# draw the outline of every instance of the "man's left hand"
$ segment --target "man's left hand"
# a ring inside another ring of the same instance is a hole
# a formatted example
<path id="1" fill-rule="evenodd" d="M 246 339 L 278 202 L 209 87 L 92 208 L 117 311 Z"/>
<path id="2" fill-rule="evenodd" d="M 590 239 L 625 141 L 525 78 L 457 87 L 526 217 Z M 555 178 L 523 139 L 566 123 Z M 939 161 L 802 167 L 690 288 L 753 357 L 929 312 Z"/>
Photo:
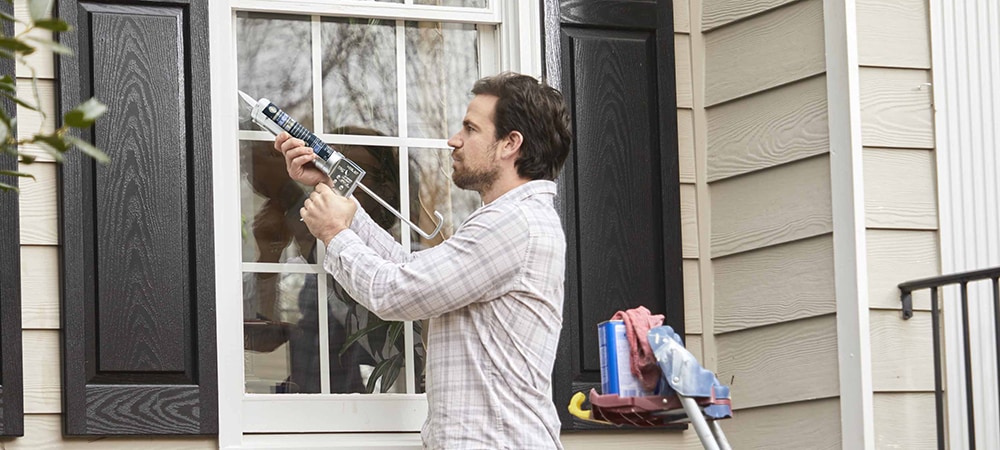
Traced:
<path id="1" fill-rule="evenodd" d="M 320 183 L 305 201 L 300 213 L 310 232 L 328 246 L 330 242 L 338 233 L 349 228 L 358 207 L 353 200 L 338 195 L 326 184 Z"/>

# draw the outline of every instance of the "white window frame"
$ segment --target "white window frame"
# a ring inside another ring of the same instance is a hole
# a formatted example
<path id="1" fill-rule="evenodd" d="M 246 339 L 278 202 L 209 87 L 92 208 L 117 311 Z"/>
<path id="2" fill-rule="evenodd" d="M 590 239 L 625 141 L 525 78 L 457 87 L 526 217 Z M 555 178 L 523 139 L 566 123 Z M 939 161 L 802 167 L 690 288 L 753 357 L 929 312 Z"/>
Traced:
<path id="1" fill-rule="evenodd" d="M 213 0 L 209 4 L 213 166 L 219 405 L 219 448 L 420 448 L 419 430 L 428 411 L 424 394 L 253 395 L 244 393 L 243 327 L 241 318 L 243 269 L 240 221 L 238 139 L 253 131 L 239 131 L 236 110 L 236 47 L 233 25 L 236 11 L 248 11 L 316 15 L 369 17 L 394 20 L 425 20 L 495 25 L 497 32 L 481 35 L 480 46 L 499 56 L 496 61 L 482 61 L 482 74 L 508 70 L 541 77 L 542 57 L 540 5 L 514 0 L 489 0 L 487 9 L 453 8 L 415 5 L 409 0 L 401 4 L 389 4 L 352 0 L 323 0 L 303 1 L 281 0 Z M 388 417 L 393 426 L 372 426 L 368 417 Z M 361 433 L 330 433 L 333 422 Z M 407 324 L 406 339 L 412 339 L 412 324 Z M 409 341 L 407 360 L 411 360 L 412 346 Z M 376 144 L 395 145 L 382 138 Z M 413 382 L 413 376 L 407 376 L 408 384 Z"/>

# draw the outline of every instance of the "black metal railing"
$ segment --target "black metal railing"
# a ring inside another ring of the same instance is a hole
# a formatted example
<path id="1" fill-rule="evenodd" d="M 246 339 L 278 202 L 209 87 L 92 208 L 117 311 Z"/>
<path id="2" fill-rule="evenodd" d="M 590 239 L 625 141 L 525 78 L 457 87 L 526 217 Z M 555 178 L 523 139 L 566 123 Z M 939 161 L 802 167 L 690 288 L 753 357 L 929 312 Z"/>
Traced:
<path id="1" fill-rule="evenodd" d="M 1000 281 L 1000 267 L 915 280 L 898 284 L 902 303 L 903 319 L 908 319 L 913 316 L 912 291 L 929 288 L 931 297 L 930 302 L 932 324 L 936 418 L 938 449 L 945 450 L 944 412 L 942 378 L 941 338 L 939 299 L 939 288 L 958 283 L 961 295 L 961 305 L 965 382 L 965 392 L 966 400 L 969 448 L 976 448 L 975 435 L 974 410 L 970 341 L 969 305 L 968 284 L 975 281 L 988 280 L 992 282 L 995 340 L 996 349 L 1000 350 Z M 997 362 L 998 373 L 1000 373 L 1000 357 Z"/>

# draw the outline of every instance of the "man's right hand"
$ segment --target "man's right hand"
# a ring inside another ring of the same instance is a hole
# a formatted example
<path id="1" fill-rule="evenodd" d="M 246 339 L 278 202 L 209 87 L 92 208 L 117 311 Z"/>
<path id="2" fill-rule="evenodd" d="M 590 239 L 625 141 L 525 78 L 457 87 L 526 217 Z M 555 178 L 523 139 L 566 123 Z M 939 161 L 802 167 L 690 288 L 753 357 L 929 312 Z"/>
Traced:
<path id="1" fill-rule="evenodd" d="M 285 159 L 288 175 L 294 180 L 309 186 L 315 186 L 322 183 L 325 184 L 330 184 L 330 178 L 315 165 L 310 163 L 317 157 L 312 148 L 305 146 L 304 141 L 292 137 L 287 133 L 283 132 L 275 138 L 274 146 L 275 150 L 283 154 Z"/>

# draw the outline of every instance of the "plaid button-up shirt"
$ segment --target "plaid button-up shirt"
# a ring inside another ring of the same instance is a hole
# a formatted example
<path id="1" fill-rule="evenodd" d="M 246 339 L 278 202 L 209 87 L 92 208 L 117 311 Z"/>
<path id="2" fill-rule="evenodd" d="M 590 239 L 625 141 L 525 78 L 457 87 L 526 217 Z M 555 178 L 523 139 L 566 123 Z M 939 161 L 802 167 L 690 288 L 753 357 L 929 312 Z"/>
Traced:
<path id="1" fill-rule="evenodd" d="M 437 449 L 559 449 L 559 422 L 551 396 L 551 377 L 562 320 L 566 241 L 560 221 L 553 205 L 556 187 L 552 181 L 537 180 L 521 185 L 474 212 L 451 237 L 437 246 L 408 255 L 390 235 L 376 225 L 360 208 L 350 229 L 340 233 L 330 242 L 324 266 L 355 299 L 385 320 L 412 320 L 429 319 L 426 388 L 430 411 L 421 436 L 426 447 Z"/>

